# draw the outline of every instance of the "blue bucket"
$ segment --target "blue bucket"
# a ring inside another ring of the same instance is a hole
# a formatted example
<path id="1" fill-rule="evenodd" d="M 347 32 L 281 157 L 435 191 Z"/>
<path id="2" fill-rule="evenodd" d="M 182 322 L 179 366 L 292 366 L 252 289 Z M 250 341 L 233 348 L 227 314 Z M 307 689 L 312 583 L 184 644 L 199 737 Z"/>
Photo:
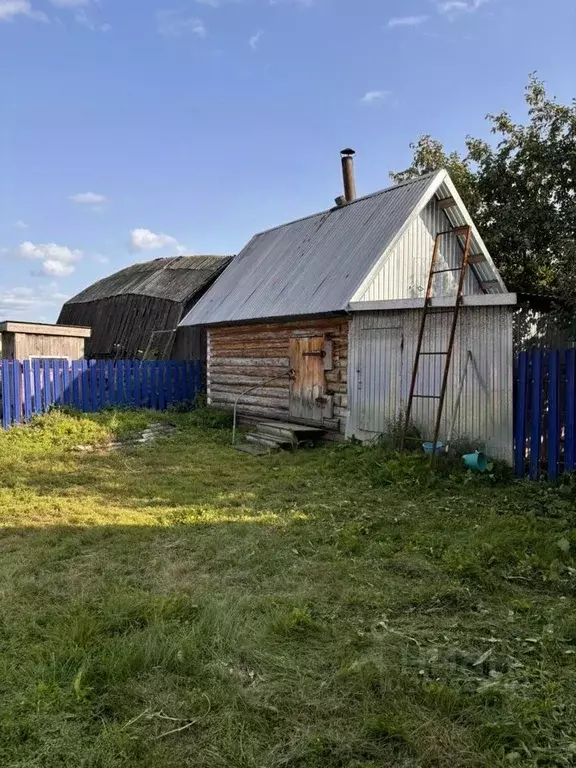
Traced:
<path id="1" fill-rule="evenodd" d="M 462 458 L 464 463 L 467 468 L 473 470 L 478 471 L 482 473 L 486 471 L 488 463 L 488 459 L 484 453 L 477 451 L 474 453 L 463 455 Z"/>
<path id="2" fill-rule="evenodd" d="M 435 451 L 432 442 L 423 442 L 422 446 L 426 454 L 432 454 L 433 451 L 437 454 L 441 452 L 444 447 L 444 443 L 438 440 L 436 443 Z"/>

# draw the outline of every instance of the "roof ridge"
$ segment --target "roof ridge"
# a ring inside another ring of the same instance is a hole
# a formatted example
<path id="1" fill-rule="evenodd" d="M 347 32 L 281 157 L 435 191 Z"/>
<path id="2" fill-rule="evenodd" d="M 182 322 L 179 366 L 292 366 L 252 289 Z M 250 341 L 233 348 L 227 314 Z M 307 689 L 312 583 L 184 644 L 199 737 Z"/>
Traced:
<path id="1" fill-rule="evenodd" d="M 320 216 L 341 210 L 344 210 L 360 202 L 391 192 L 395 190 L 421 181 L 425 179 L 434 177 L 443 172 L 442 168 L 416 177 L 384 188 L 360 197 L 358 197 L 354 200 L 341 206 L 337 206 L 319 211 L 315 213 L 306 215 L 260 231 L 254 234 L 253 239 L 259 236 L 290 225 Z"/>

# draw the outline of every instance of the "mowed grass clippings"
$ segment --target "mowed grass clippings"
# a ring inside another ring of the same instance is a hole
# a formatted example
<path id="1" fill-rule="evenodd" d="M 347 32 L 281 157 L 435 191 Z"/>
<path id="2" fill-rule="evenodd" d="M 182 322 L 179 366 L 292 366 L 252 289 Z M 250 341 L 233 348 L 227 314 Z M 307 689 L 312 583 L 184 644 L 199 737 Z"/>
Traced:
<path id="1" fill-rule="evenodd" d="M 430 476 L 419 455 L 400 456 L 352 445 L 252 458 L 232 450 L 227 429 L 208 429 L 200 415 L 113 411 L 93 416 L 53 413 L 29 427 L 0 435 L 0 766 L 24 768 L 86 767 L 323 768 L 506 766 L 573 766 L 576 762 L 575 492 L 572 483 L 556 488 L 464 475 Z M 105 446 L 117 435 L 129 437 L 161 417 L 178 426 L 175 435 L 149 445 L 110 452 Z M 72 451 L 78 444 L 95 446 L 93 451 Z"/>

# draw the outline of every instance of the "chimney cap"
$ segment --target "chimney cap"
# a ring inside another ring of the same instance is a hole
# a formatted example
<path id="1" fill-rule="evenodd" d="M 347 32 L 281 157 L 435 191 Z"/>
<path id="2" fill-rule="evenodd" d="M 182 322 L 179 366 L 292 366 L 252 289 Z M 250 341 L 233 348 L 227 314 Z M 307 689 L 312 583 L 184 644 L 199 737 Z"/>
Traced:
<path id="1" fill-rule="evenodd" d="M 350 148 L 346 148 L 342 150 L 341 151 L 341 155 L 346 156 L 352 156 L 356 154 L 355 150 L 354 150 Z"/>

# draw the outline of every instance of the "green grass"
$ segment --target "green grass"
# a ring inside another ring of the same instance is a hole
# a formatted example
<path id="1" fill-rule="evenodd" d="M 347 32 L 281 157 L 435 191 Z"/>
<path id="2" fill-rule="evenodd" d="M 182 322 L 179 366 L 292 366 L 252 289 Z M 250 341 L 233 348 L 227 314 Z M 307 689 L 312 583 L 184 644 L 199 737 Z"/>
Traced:
<path id="1" fill-rule="evenodd" d="M 92 417 L 52 413 L 28 428 L 0 434 L 0 763 L 1 767 L 164 768 L 333 768 L 503 766 L 573 766 L 576 762 L 576 524 L 576 492 L 572 483 L 556 488 L 455 474 L 430 477 L 420 456 L 399 457 L 379 449 L 337 446 L 254 459 L 230 449 L 227 429 L 211 429 L 195 414 L 165 415 L 179 430 L 172 438 L 120 452 L 75 453 L 71 447 L 80 443 L 104 446 L 113 434 L 129 435 L 159 416 L 144 412 L 107 413 Z"/>

